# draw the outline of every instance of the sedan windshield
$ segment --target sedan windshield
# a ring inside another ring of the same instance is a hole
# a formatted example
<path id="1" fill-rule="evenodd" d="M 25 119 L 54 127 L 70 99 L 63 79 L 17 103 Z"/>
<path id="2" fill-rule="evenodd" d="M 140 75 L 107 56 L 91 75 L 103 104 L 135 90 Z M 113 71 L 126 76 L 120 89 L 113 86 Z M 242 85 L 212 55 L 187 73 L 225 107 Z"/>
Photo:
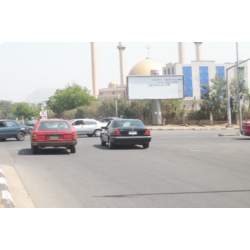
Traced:
<path id="1" fill-rule="evenodd" d="M 57 130 L 55 131 L 62 130 L 72 130 L 70 124 L 69 126 L 68 122 L 64 121 L 47 121 L 45 122 L 41 122 L 38 127 L 38 131 L 53 131 Z"/>
<path id="2" fill-rule="evenodd" d="M 113 127 L 117 128 L 115 127 L 145 127 L 145 125 L 139 120 L 116 120 L 118 121 L 114 121 L 113 126 Z"/>

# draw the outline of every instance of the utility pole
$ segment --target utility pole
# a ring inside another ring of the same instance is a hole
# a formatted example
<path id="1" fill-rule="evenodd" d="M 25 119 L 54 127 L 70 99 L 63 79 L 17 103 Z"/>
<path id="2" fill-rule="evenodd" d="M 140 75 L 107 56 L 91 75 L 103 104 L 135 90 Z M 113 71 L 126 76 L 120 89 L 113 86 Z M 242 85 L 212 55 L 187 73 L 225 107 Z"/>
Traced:
<path id="1" fill-rule="evenodd" d="M 116 117 L 118 117 L 118 113 L 117 100 L 116 101 Z"/>
<path id="2" fill-rule="evenodd" d="M 242 94 L 240 90 L 240 85 L 239 70 L 239 66 L 238 51 L 238 42 L 236 42 L 236 46 L 237 58 L 237 69 L 238 85 L 238 91 L 239 89 L 238 98 L 239 114 L 239 128 L 241 134 L 242 126 L 242 115 L 241 102 L 241 98 Z"/>

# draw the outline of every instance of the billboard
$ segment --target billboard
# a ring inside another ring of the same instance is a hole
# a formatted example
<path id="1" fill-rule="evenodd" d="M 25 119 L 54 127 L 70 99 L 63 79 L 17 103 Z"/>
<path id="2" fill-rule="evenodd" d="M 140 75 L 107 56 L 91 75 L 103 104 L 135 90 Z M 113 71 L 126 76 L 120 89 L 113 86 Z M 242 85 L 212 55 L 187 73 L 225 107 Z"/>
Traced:
<path id="1" fill-rule="evenodd" d="M 143 100 L 164 99 L 185 99 L 184 80 L 184 75 L 173 75 L 171 76 L 127 76 L 127 95 L 129 100 Z"/>

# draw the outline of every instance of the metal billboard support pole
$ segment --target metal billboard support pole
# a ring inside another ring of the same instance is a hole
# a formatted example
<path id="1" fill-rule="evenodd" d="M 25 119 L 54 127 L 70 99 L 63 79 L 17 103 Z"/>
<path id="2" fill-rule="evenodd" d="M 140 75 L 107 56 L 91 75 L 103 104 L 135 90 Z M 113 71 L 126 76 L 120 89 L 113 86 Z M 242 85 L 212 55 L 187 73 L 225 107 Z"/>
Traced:
<path id="1" fill-rule="evenodd" d="M 161 100 L 152 100 L 152 125 L 163 125 L 162 119 L 161 104 Z M 155 70 L 151 70 L 151 75 L 159 75 L 159 71 Z"/>

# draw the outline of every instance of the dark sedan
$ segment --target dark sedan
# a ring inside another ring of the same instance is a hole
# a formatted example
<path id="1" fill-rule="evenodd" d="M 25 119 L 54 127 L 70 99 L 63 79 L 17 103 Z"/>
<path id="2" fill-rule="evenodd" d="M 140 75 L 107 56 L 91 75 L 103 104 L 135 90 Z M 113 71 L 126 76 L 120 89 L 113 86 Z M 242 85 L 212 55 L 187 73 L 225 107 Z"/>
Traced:
<path id="1" fill-rule="evenodd" d="M 107 142 L 109 146 L 111 149 L 116 147 L 116 145 L 142 145 L 144 149 L 145 148 L 148 148 L 151 140 L 151 136 L 150 129 L 147 129 L 145 125 L 140 120 L 136 119 L 125 119 L 121 120 L 114 120 L 110 122 L 107 126 L 102 128 L 103 129 L 100 137 L 101 141 L 101 146 L 105 146 Z"/>

